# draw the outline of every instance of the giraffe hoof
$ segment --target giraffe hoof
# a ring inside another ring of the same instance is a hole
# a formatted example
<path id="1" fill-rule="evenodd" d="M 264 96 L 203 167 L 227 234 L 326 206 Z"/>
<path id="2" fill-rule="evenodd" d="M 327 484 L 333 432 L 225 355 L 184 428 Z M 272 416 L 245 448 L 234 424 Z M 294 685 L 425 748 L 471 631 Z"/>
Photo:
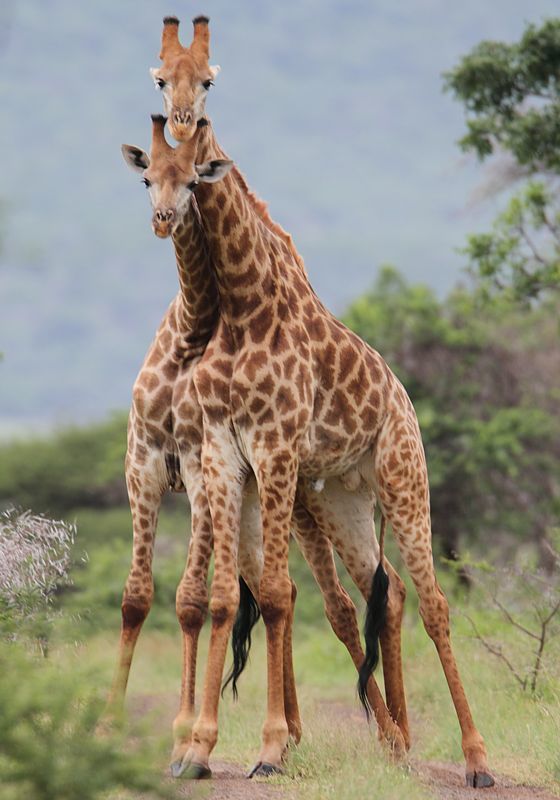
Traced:
<path id="1" fill-rule="evenodd" d="M 174 778 L 184 777 L 189 780 L 199 780 L 211 778 L 212 774 L 210 768 L 206 765 L 195 763 L 196 762 L 175 761 L 170 766 L 171 773 Z"/>
<path id="2" fill-rule="evenodd" d="M 487 788 L 493 786 L 495 782 L 493 778 L 489 773 L 483 772 L 468 772 L 466 775 L 466 785 L 473 788 Z"/>
<path id="3" fill-rule="evenodd" d="M 180 777 L 184 769 L 183 765 L 182 760 L 178 760 L 170 763 L 170 771 L 173 778 L 177 778 Z"/>
<path id="4" fill-rule="evenodd" d="M 199 780 L 212 778 L 212 773 L 209 767 L 205 765 L 193 762 L 190 762 L 186 767 L 183 773 L 184 777 L 190 780 Z"/>
<path id="5" fill-rule="evenodd" d="M 278 774 L 284 774 L 284 770 L 282 768 L 266 762 L 257 762 L 253 768 L 247 773 L 246 777 L 250 779 L 254 777 L 269 777 Z"/>

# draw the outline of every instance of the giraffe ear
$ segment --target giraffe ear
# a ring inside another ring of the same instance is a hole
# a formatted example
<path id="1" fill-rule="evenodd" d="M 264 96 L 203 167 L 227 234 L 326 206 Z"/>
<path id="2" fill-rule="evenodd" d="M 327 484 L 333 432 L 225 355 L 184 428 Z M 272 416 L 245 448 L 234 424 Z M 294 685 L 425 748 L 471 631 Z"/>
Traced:
<path id="1" fill-rule="evenodd" d="M 142 173 L 149 167 L 150 159 L 146 152 L 135 146 L 123 144 L 121 147 L 121 151 L 125 161 L 132 170 L 136 172 Z"/>
<path id="2" fill-rule="evenodd" d="M 195 165 L 195 169 L 201 182 L 214 183 L 224 178 L 229 172 L 233 166 L 233 161 L 225 159 L 215 159 L 199 165 Z"/>
<path id="3" fill-rule="evenodd" d="M 212 80 L 216 80 L 215 79 L 221 70 L 221 67 L 218 65 L 214 65 L 209 67 L 210 75 L 211 73 Z"/>

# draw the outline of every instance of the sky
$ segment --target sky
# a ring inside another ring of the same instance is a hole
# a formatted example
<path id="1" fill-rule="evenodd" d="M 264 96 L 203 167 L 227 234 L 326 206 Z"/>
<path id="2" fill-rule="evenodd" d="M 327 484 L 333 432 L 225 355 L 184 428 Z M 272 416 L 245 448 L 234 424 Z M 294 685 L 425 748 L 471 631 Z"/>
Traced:
<path id="1" fill-rule="evenodd" d="M 157 242 L 150 229 L 148 199 L 120 159 L 122 141 L 148 147 L 150 113 L 162 108 L 147 71 L 157 63 L 162 16 L 176 13 L 187 42 L 193 15 L 204 12 L 211 18 L 212 60 L 223 67 L 206 105 L 223 147 L 246 175 L 252 188 L 268 202 L 273 217 L 292 233 L 318 295 L 337 314 L 374 282 L 380 264 L 393 263 L 410 281 L 428 283 L 442 296 L 464 276 L 465 256 L 459 252 L 469 232 L 486 229 L 504 201 L 500 196 L 474 203 L 477 190 L 487 180 L 488 170 L 456 147 L 465 125 L 463 108 L 442 90 L 442 74 L 482 39 L 517 40 L 529 20 L 536 23 L 558 11 L 549 0 L 473 0 L 469 3 L 423 0 L 404 2 L 349 0 L 300 0 L 296 3 L 202 1 L 195 4 L 167 0 L 79 3 L 68 0 L 3 0 L 0 10 L 0 99 L 3 111 L 0 139 L 2 150 L 0 290 L 0 434 L 104 417 L 110 409 L 127 407 L 132 383 L 160 317 L 178 288 L 170 243 Z"/>

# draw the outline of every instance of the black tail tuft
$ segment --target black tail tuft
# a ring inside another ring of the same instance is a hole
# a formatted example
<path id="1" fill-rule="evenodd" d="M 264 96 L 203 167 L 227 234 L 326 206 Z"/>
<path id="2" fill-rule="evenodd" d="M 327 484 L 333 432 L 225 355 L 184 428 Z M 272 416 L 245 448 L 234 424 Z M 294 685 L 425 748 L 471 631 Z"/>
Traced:
<path id="1" fill-rule="evenodd" d="M 259 607 L 247 584 L 240 575 L 239 579 L 240 591 L 240 601 L 238 611 L 234 625 L 232 635 L 233 664 L 222 685 L 222 697 L 229 683 L 232 682 L 232 691 L 234 699 L 238 699 L 237 682 L 248 661 L 251 644 L 251 631 L 261 615 Z"/>
<path id="2" fill-rule="evenodd" d="M 379 636 L 384 627 L 386 620 L 386 613 L 388 598 L 389 579 L 381 559 L 373 577 L 371 591 L 367 603 L 364 633 L 366 649 L 364 660 L 360 668 L 357 688 L 359 698 L 365 710 L 368 721 L 371 714 L 371 708 L 367 694 L 367 684 L 379 661 Z"/>

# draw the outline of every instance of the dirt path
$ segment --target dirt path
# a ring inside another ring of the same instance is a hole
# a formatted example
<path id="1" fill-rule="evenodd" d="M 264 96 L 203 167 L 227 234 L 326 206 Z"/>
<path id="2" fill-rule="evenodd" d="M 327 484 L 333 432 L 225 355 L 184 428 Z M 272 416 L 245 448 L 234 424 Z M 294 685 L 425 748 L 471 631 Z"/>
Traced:
<path id="1" fill-rule="evenodd" d="M 497 783 L 494 787 L 482 790 L 473 790 L 465 786 L 463 765 L 441 762 L 423 762 L 416 759 L 411 759 L 411 771 L 430 792 L 434 800 L 558 800 L 558 797 L 541 788 L 531 786 L 517 785 L 503 775 L 495 775 Z M 263 781 L 247 780 L 240 766 L 223 761 L 214 760 L 212 765 L 213 769 L 213 779 L 207 782 L 206 791 L 200 796 L 213 800 L 257 800 L 274 798 L 281 800 L 288 798 L 295 800 L 299 797 L 305 797 L 305 789 L 300 785 L 292 791 L 283 786 L 273 786 Z M 197 798 L 198 791 L 190 785 L 186 785 L 180 792 L 181 796 Z"/>
<path id="2" fill-rule="evenodd" d="M 274 786 L 267 783 L 265 779 L 259 780 L 249 780 L 245 777 L 243 769 L 238 765 L 216 759 L 212 759 L 212 766 L 213 776 L 211 780 L 206 781 L 208 794 L 204 790 L 205 786 L 200 787 L 201 795 L 197 793 L 197 788 L 193 791 L 192 784 L 185 786 L 184 791 L 180 790 L 180 796 L 189 797 L 213 800 L 257 800 L 275 798 L 279 800 L 290 797 L 295 799 L 296 795 L 282 786 Z"/>
<path id="3" fill-rule="evenodd" d="M 441 762 L 423 762 L 413 759 L 411 763 L 413 773 L 419 778 L 422 783 L 433 791 L 433 797 L 437 800 L 481 800 L 485 798 L 489 800 L 558 800 L 557 796 L 553 795 L 545 789 L 537 787 L 515 784 L 504 775 L 493 773 L 497 784 L 492 788 L 474 790 L 465 786 L 464 771 L 463 765 Z"/>
<path id="4" fill-rule="evenodd" d="M 410 760 L 411 773 L 431 791 L 434 800 L 501 800 L 558 800 L 558 796 L 543 788 L 517 784 L 502 774 L 493 772 L 496 782 L 495 787 L 475 790 L 466 786 L 464 764 L 457 764 L 449 762 L 426 762 L 412 756 Z M 330 703 L 324 705 L 319 712 L 332 722 L 334 718 L 338 727 L 353 726 L 364 720 L 360 709 L 340 703 Z"/>
<path id="5" fill-rule="evenodd" d="M 410 763 L 411 773 L 428 789 L 433 800 L 559 800 L 559 796 L 539 787 L 516 784 L 506 776 L 494 773 L 497 785 L 488 789 L 474 790 L 465 786 L 464 765 L 447 762 L 427 762 L 411 756 Z M 305 784 L 300 783 L 291 787 L 270 784 L 265 779 L 247 780 L 243 766 L 226 761 L 212 758 L 212 779 L 196 783 L 185 781 L 179 789 L 179 796 L 196 800 L 277 800 L 305 798 Z M 329 726 L 335 724 L 344 737 L 344 729 L 355 730 L 357 724 L 363 724 L 363 715 L 357 707 L 334 702 L 320 704 L 316 712 Z M 141 717 L 157 710 L 160 722 L 164 721 L 169 729 L 176 705 L 176 696 L 139 696 L 131 702 L 133 716 Z"/>

